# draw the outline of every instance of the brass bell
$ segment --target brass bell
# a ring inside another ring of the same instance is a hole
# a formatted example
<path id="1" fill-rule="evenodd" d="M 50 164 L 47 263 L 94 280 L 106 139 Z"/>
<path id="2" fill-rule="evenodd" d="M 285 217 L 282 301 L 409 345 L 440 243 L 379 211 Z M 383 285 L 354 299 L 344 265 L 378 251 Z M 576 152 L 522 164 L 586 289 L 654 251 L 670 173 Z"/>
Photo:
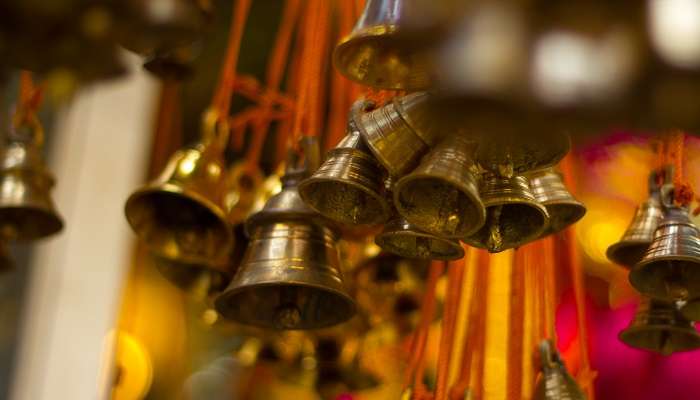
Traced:
<path id="1" fill-rule="evenodd" d="M 454 134 L 447 137 L 424 157 L 419 167 L 398 181 L 394 193 L 394 203 L 399 214 L 412 224 L 424 231 L 448 238 L 460 238 L 470 235 L 483 226 L 485 221 L 485 208 L 479 196 L 476 166 L 473 159 L 474 143 L 463 134 Z"/>
<path id="2" fill-rule="evenodd" d="M 53 235 L 62 230 L 63 222 L 56 210 L 50 192 L 54 184 L 54 179 L 45 165 L 41 151 L 43 147 L 43 129 L 36 116 L 31 116 L 27 123 L 17 128 L 10 124 L 8 136 L 4 140 L 3 146 L 0 150 L 0 234 L 3 238 L 22 241 L 29 240 L 35 240 Z"/>
<path id="3" fill-rule="evenodd" d="M 216 122 L 216 116 L 212 113 L 206 113 L 204 121 L 204 135 L 202 141 L 194 146 L 180 150 L 173 155 L 161 175 L 149 184 L 133 193 L 126 202 L 125 211 L 126 217 L 133 230 L 152 252 L 168 259 L 192 263 L 200 263 L 204 260 L 220 260 L 227 256 L 233 241 L 230 227 L 225 214 L 223 201 L 225 192 L 223 146 L 228 128 Z"/>
<path id="4" fill-rule="evenodd" d="M 523 245 L 540 237 L 549 224 L 549 215 L 545 207 L 538 202 L 531 190 L 527 178 L 521 175 L 510 177 L 491 176 L 483 180 L 479 191 L 487 213 L 486 224 L 474 234 L 463 239 L 464 242 L 472 246 L 486 249 L 490 252 L 498 252 Z"/>
<path id="5" fill-rule="evenodd" d="M 496 135 L 479 135 L 479 145 L 477 149 L 476 158 L 479 164 L 492 173 L 498 173 L 509 177 L 512 173 L 520 174 L 551 167 L 559 163 L 570 150 L 571 145 L 569 136 L 561 133 L 541 133 L 534 131 L 524 135 L 519 132 L 506 132 Z"/>
<path id="6" fill-rule="evenodd" d="M 231 277 L 231 272 L 226 260 L 219 260 L 219 262 L 211 262 L 203 261 L 200 263 L 194 263 L 184 262 L 174 259 L 170 259 L 154 254 L 151 259 L 159 272 L 169 281 L 182 290 L 192 295 L 197 299 L 204 299 L 211 295 L 222 291 L 230 281 Z"/>
<path id="7" fill-rule="evenodd" d="M 351 318 L 355 312 L 355 303 L 345 290 L 341 272 L 339 255 L 336 246 L 337 236 L 322 217 L 314 212 L 302 201 L 297 189 L 299 182 L 308 174 L 293 163 L 288 163 L 282 191 L 270 199 L 262 210 L 251 216 L 246 223 L 246 229 L 251 240 L 241 265 L 229 286 L 216 301 L 216 310 L 225 317 L 245 324 L 276 329 L 314 329 L 334 325 Z"/>
<path id="8" fill-rule="evenodd" d="M 168 80 L 181 81 L 191 77 L 194 72 L 193 61 L 196 52 L 194 46 L 190 45 L 168 49 L 164 49 L 158 50 L 153 53 L 148 55 L 145 60 L 143 66 L 150 73 L 163 80 Z"/>
<path id="9" fill-rule="evenodd" d="M 643 297 L 640 302 L 634 318 L 630 325 L 619 334 L 619 339 L 630 347 L 647 350 L 666 355 L 678 352 L 693 350 L 700 348 L 700 335 L 696 330 L 692 322 L 683 317 L 678 311 L 673 303 Z"/>
<path id="10" fill-rule="evenodd" d="M 422 231 L 409 223 L 403 218 L 397 215 L 386 223 L 383 231 L 375 237 L 376 244 L 386 251 L 406 258 L 423 259 L 452 260 L 459 259 L 464 256 L 464 250 L 458 240 L 445 238 Z"/>
<path id="11" fill-rule="evenodd" d="M 535 400 L 585 400 L 586 396 L 575 380 L 568 372 L 559 354 L 551 341 L 545 340 L 539 344 L 540 359 L 542 374 L 538 380 L 533 398 Z"/>
<path id="12" fill-rule="evenodd" d="M 651 173 L 649 181 L 649 198 L 636 209 L 634 216 L 627 229 L 620 240 L 609 247 L 606 252 L 608 259 L 620 265 L 631 268 L 639 262 L 643 257 L 647 249 L 652 242 L 655 230 L 663 218 L 663 210 L 661 205 L 659 189 L 655 181 L 656 173 Z"/>
<path id="13" fill-rule="evenodd" d="M 534 172 L 528 175 L 530 186 L 533 193 L 538 202 L 545 206 L 550 217 L 550 222 L 548 227 L 542 235 L 545 236 L 561 231 L 581 219 L 586 214 L 586 209 L 584 205 L 575 199 L 567 189 L 562 179 L 561 174 L 552 168 Z"/>
<path id="14" fill-rule="evenodd" d="M 299 193 L 308 206 L 328 218 L 342 224 L 351 225 L 366 225 L 381 224 L 388 218 L 389 208 L 384 196 L 384 170 L 373 157 L 361 139 L 360 134 L 351 119 L 348 128 L 349 132 L 341 142 L 329 153 L 329 157 L 314 174 L 299 185 Z"/>
<path id="15" fill-rule="evenodd" d="M 434 128 L 440 124 L 431 125 L 426 115 L 428 96 L 425 92 L 416 92 L 402 97 L 396 98 L 379 108 L 374 108 L 373 104 L 366 102 L 354 105 L 351 118 L 371 151 L 384 168 L 388 171 L 391 176 L 400 177 L 417 166 L 421 157 L 428 152 L 430 146 L 438 141 L 442 130 Z"/>
<path id="16" fill-rule="evenodd" d="M 244 161 L 236 163 L 228 170 L 226 178 L 226 193 L 224 197 L 224 206 L 228 216 L 229 224 L 234 225 L 239 224 L 245 221 L 254 211 L 255 205 L 262 193 L 265 178 L 260 170 L 255 166 L 251 166 Z"/>
<path id="17" fill-rule="evenodd" d="M 655 231 L 653 240 L 641 261 L 634 266 L 629 275 L 630 283 L 641 293 L 650 297 L 672 301 L 690 299 L 700 297 L 700 241 L 698 228 L 690 221 L 687 209 L 676 206 L 665 206 L 665 216 Z"/>

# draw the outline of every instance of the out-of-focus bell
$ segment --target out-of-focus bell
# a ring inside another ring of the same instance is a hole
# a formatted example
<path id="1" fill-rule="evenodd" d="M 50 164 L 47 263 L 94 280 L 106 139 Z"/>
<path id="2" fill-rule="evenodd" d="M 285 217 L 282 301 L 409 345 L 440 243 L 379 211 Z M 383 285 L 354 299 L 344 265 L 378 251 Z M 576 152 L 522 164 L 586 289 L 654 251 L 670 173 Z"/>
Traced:
<path id="1" fill-rule="evenodd" d="M 399 98 L 395 98 L 380 108 L 373 108 L 371 102 L 353 106 L 353 112 L 351 117 L 371 151 L 392 176 L 399 177 L 416 167 L 421 157 L 428 152 L 430 146 L 437 142 L 442 132 L 438 124 L 431 125 L 426 117 L 428 96 L 425 92 L 417 92 Z"/>
<path id="2" fill-rule="evenodd" d="M 480 191 L 481 198 L 486 208 L 487 213 L 486 224 L 474 234 L 463 239 L 464 242 L 475 247 L 484 248 L 491 252 L 498 252 L 508 249 L 518 247 L 539 237 L 548 226 L 549 218 L 546 208 L 537 201 L 530 188 L 528 180 L 524 176 L 518 175 L 510 178 L 497 176 L 492 176 L 483 180 Z"/>
<path id="3" fill-rule="evenodd" d="M 472 157 L 475 144 L 464 135 L 454 134 L 445 138 L 440 144 L 424 157 L 418 168 L 398 181 L 394 193 L 394 203 L 399 214 L 412 224 L 424 231 L 448 238 L 461 238 L 473 233 L 484 225 L 485 217 L 485 208 L 479 196 L 476 166 Z"/>
<path id="4" fill-rule="evenodd" d="M 153 181 L 130 196 L 125 207 L 126 218 L 134 231 L 152 252 L 169 259 L 183 262 L 200 263 L 204 260 L 217 260 L 225 258 L 233 242 L 231 230 L 226 218 L 223 202 L 225 191 L 223 148 L 223 139 L 227 134 L 227 126 L 217 125 L 215 116 L 211 113 L 206 114 L 204 124 L 204 135 L 202 141 L 193 147 L 180 150 L 173 155 L 161 175 Z"/>
<path id="5" fill-rule="evenodd" d="M 546 340 L 539 344 L 540 359 L 542 372 L 535 389 L 534 400 L 585 400 L 586 397 L 582 390 L 574 379 L 568 372 L 560 356 L 551 341 Z"/>
<path id="6" fill-rule="evenodd" d="M 196 51 L 194 46 L 191 45 L 168 49 L 159 50 L 147 56 L 142 67 L 157 77 L 164 80 L 170 80 L 181 81 L 193 76 L 193 61 Z"/>
<path id="7" fill-rule="evenodd" d="M 235 164 L 228 170 L 226 180 L 226 193 L 224 196 L 224 206 L 228 216 L 229 224 L 234 225 L 244 222 L 255 210 L 254 208 L 263 188 L 264 177 L 261 171 L 255 166 L 251 166 L 244 162 L 240 162 Z"/>
<path id="8" fill-rule="evenodd" d="M 384 197 L 384 171 L 362 141 L 359 132 L 351 118 L 348 128 L 349 133 L 345 137 L 329 154 L 328 158 L 314 174 L 299 185 L 299 193 L 308 206 L 326 217 L 342 224 L 351 225 L 370 225 L 383 223 L 389 217 L 389 207 Z"/>
<path id="9" fill-rule="evenodd" d="M 0 273 L 10 270 L 14 267 L 14 260 L 10 252 L 9 247 L 6 241 L 2 240 L 0 243 Z"/>
<path id="10" fill-rule="evenodd" d="M 575 199 L 567 189 L 562 179 L 561 174 L 553 169 L 545 169 L 528 174 L 531 189 L 538 202 L 545 206 L 550 217 L 550 222 L 548 228 L 544 231 L 543 236 L 546 236 L 561 231 L 581 219 L 586 214 L 586 209 L 584 205 Z"/>
<path id="11" fill-rule="evenodd" d="M 569 152 L 571 144 L 568 136 L 561 133 L 547 133 L 529 132 L 528 135 L 523 135 L 519 132 L 515 134 L 505 133 L 497 135 L 480 135 L 476 158 L 480 165 L 493 173 L 508 176 L 512 173 L 519 174 L 555 166 Z"/>
<path id="12" fill-rule="evenodd" d="M 643 297 L 640 303 L 634 318 L 630 325 L 619 334 L 619 340 L 632 347 L 651 351 L 666 355 L 677 352 L 693 350 L 700 348 L 700 335 L 694 327 L 692 322 L 683 317 L 678 311 L 673 303 Z"/>
<path id="13" fill-rule="evenodd" d="M 218 293 L 223 290 L 231 279 L 231 272 L 227 263 L 227 259 L 211 262 L 203 261 L 200 263 L 192 263 L 184 262 L 174 259 L 169 259 L 157 255 L 153 255 L 152 260 L 159 272 L 169 281 L 182 290 L 192 295 L 197 299 L 202 300 L 212 294 Z"/>
<path id="14" fill-rule="evenodd" d="M 631 268 L 639 262 L 643 257 L 647 249 L 652 242 L 656 228 L 663 218 L 663 211 L 660 200 L 660 194 L 654 178 L 656 175 L 651 173 L 649 183 L 649 198 L 637 208 L 634 216 L 627 229 L 621 239 L 609 247 L 606 252 L 608 259 L 620 265 Z"/>
<path id="15" fill-rule="evenodd" d="M 19 240 L 34 240 L 50 236 L 62 230 L 63 223 L 54 206 L 50 193 L 54 180 L 44 163 L 41 152 L 43 145 L 43 129 L 37 118 L 33 116 L 24 124 L 17 128 L 10 124 L 8 136 L 3 140 L 3 146 L 0 150 L 0 235 L 6 239 Z"/>
<path id="16" fill-rule="evenodd" d="M 283 181 L 283 190 L 270 199 L 262 210 L 249 218 L 245 226 L 251 240 L 239 269 L 226 291 L 216 300 L 216 310 L 225 317 L 245 324 L 277 329 L 315 329 L 340 323 L 352 317 L 355 312 L 355 303 L 345 290 L 336 243 L 337 236 L 324 219 L 312 210 L 302 201 L 297 189 L 299 181 L 308 175 L 305 170 L 289 162 Z M 313 151 L 318 152 L 317 141 Z"/>

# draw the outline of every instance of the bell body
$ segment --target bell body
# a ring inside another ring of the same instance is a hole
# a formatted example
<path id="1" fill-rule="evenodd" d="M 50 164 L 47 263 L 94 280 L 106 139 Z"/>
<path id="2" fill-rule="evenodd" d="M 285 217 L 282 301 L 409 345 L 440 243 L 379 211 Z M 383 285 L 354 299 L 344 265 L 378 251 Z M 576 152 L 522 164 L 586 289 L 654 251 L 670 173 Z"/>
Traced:
<path id="1" fill-rule="evenodd" d="M 420 230 L 399 216 L 394 216 L 385 226 L 383 231 L 375 237 L 376 244 L 386 251 L 406 258 L 421 259 L 427 259 L 450 260 L 459 259 L 464 256 L 464 250 L 458 241 L 437 236 Z"/>
<path id="2" fill-rule="evenodd" d="M 510 178 L 493 176 L 482 181 L 480 195 L 486 209 L 487 216 L 485 225 L 474 234 L 463 239 L 464 242 L 472 246 L 486 249 L 490 252 L 498 252 L 523 245 L 540 237 L 547 227 L 549 222 L 549 215 L 545 207 L 538 202 L 530 189 L 528 180 L 523 176 L 514 176 Z"/>
<path id="3" fill-rule="evenodd" d="M 212 260 L 223 259 L 228 253 L 233 241 L 231 231 L 223 207 L 225 165 L 221 153 L 210 146 L 200 144 L 196 147 L 180 150 L 173 155 L 161 175 L 145 187 L 132 194 L 126 203 L 125 212 L 128 221 L 134 231 L 153 253 L 170 259 L 199 264 L 203 260 Z"/>
<path id="4" fill-rule="evenodd" d="M 582 390 L 572 376 L 570 375 L 556 350 L 551 342 L 545 341 L 546 345 L 540 344 L 540 356 L 542 368 L 542 373 L 536 385 L 533 400 L 585 400 L 586 397 Z M 545 345 L 549 349 L 542 349 Z"/>
<path id="5" fill-rule="evenodd" d="M 474 145 L 464 135 L 455 134 L 447 137 L 435 148 L 425 156 L 418 168 L 398 181 L 394 193 L 394 203 L 400 215 L 421 230 L 449 238 L 460 238 L 470 235 L 483 226 L 485 221 L 485 208 L 479 196 L 478 183 L 474 162 L 472 157 Z"/>
<path id="6" fill-rule="evenodd" d="M 659 200 L 654 196 L 650 196 L 650 198 L 638 207 L 632 220 L 627 229 L 620 240 L 612 245 L 607 250 L 607 258 L 618 264 L 631 268 L 639 262 L 643 257 L 647 249 L 652 242 L 655 230 L 663 218 L 663 211 Z"/>
<path id="7" fill-rule="evenodd" d="M 503 167 L 511 168 L 516 174 L 520 174 L 551 167 L 560 162 L 569 151 L 571 145 L 569 137 L 564 134 L 556 133 L 547 134 L 534 132 L 523 135 L 519 132 L 516 133 L 505 133 L 495 138 L 491 135 L 482 135 L 476 156 L 479 163 L 486 169 L 494 173 L 499 173 Z"/>
<path id="8" fill-rule="evenodd" d="M 389 207 L 384 197 L 384 170 L 371 154 L 361 139 L 359 131 L 351 129 L 350 133 L 330 152 L 328 158 L 312 176 L 299 184 L 299 193 L 307 205 L 319 213 L 332 220 L 345 225 L 371 225 L 384 223 L 389 215 Z"/>
<path id="9" fill-rule="evenodd" d="M 548 228 L 544 231 L 543 236 L 546 236 L 561 231 L 581 219 L 586 214 L 586 209 L 584 205 L 573 197 L 564 184 L 561 174 L 553 169 L 545 169 L 528 174 L 530 186 L 533 193 L 538 202 L 545 206 L 550 217 L 550 222 Z"/>
<path id="10" fill-rule="evenodd" d="M 231 278 L 231 273 L 225 259 L 218 262 L 189 263 L 153 255 L 153 262 L 158 270 L 164 277 L 178 288 L 200 300 L 202 300 L 212 294 L 220 292 L 226 287 Z"/>
<path id="11" fill-rule="evenodd" d="M 666 207 L 666 215 L 659 225 L 654 234 L 654 238 L 641 261 L 634 266 L 629 275 L 630 283 L 641 293 L 653 298 L 664 299 L 668 301 L 690 299 L 700 297 L 700 241 L 698 228 L 690 221 L 687 210 L 676 206 Z"/>

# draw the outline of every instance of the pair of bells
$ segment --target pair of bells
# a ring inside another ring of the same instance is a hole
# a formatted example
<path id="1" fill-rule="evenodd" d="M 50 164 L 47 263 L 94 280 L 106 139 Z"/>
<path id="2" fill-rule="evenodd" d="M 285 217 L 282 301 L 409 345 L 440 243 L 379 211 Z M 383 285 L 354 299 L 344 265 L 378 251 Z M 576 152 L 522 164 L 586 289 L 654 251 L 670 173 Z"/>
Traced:
<path id="1" fill-rule="evenodd" d="M 563 362 L 552 341 L 546 340 L 540 343 L 539 347 L 541 370 L 541 375 L 535 387 L 534 400 L 585 400 L 586 396 L 575 380 L 568 372 Z"/>

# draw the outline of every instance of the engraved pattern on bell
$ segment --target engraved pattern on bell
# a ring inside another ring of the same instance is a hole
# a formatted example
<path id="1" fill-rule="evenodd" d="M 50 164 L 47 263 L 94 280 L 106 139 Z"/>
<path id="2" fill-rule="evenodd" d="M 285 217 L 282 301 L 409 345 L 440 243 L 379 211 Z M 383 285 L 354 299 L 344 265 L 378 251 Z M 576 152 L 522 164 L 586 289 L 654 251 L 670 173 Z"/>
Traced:
<path id="1" fill-rule="evenodd" d="M 535 388 L 533 400 L 585 400 L 586 396 L 577 383 L 567 370 L 560 356 L 550 341 L 543 341 L 540 345 L 540 361 L 542 370 L 542 374 L 539 379 Z"/>
<path id="2" fill-rule="evenodd" d="M 608 259 L 620 265 L 631 268 L 639 262 L 643 257 L 647 249 L 652 242 L 655 230 L 663 218 L 663 211 L 661 205 L 657 196 L 652 195 L 643 203 L 637 207 L 633 218 L 625 232 L 620 240 L 609 247 L 606 252 Z"/>
<path id="3" fill-rule="evenodd" d="M 396 216 L 386 224 L 383 231 L 375 237 L 375 242 L 384 250 L 402 257 L 408 258 L 427 259 L 450 260 L 459 259 L 464 256 L 464 250 L 459 241 L 441 237 L 421 231 L 399 216 Z"/>
<path id="4" fill-rule="evenodd" d="M 573 197 L 564 184 L 561 174 L 551 168 L 533 172 L 527 175 L 529 179 L 530 186 L 533 193 L 538 202 L 545 206 L 550 217 L 550 222 L 548 228 L 544 231 L 543 237 L 560 231 L 575 223 L 585 215 L 586 209 L 584 205 Z"/>
<path id="5" fill-rule="evenodd" d="M 619 340 L 632 347 L 651 351 L 665 355 L 669 355 L 673 353 L 692 350 L 700 348 L 700 335 L 696 330 L 692 322 L 681 315 L 673 303 L 643 297 L 641 300 L 633 320 L 628 327 L 619 333 Z"/>

